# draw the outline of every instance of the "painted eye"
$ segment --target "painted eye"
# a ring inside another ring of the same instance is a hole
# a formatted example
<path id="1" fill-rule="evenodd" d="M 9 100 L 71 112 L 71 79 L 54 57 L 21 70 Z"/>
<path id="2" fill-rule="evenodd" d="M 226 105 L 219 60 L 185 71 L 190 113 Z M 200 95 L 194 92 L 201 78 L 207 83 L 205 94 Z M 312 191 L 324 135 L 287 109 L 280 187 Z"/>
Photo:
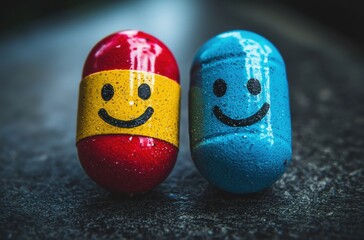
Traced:
<path id="1" fill-rule="evenodd" d="M 108 101 L 113 97 L 114 93 L 114 89 L 112 85 L 110 84 L 106 84 L 102 87 L 101 94 L 102 98 L 106 101 Z"/>
<path id="2" fill-rule="evenodd" d="M 213 90 L 214 94 L 218 97 L 222 97 L 226 92 L 227 88 L 226 82 L 222 79 L 219 79 L 215 80 L 215 81 L 213 85 Z"/>
<path id="3" fill-rule="evenodd" d="M 143 83 L 143 84 L 140 85 L 138 89 L 138 95 L 141 99 L 146 100 L 151 96 L 151 92 L 150 88 L 148 84 Z"/>
<path id="4" fill-rule="evenodd" d="M 261 85 L 259 81 L 260 80 L 254 79 L 256 78 L 252 78 L 248 80 L 247 85 L 248 91 L 253 95 L 258 95 L 261 91 Z"/>

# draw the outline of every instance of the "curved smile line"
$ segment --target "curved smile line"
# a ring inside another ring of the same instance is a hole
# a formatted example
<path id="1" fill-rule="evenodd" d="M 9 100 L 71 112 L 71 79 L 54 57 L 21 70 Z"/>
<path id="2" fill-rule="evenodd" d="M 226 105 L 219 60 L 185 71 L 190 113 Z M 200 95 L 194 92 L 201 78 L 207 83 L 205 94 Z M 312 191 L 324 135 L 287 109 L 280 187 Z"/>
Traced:
<path id="1" fill-rule="evenodd" d="M 148 107 L 143 114 L 136 118 L 132 120 L 120 120 L 110 116 L 104 108 L 101 108 L 98 113 L 98 114 L 102 120 L 111 125 L 116 127 L 123 128 L 132 128 L 140 126 L 147 122 L 154 112 L 154 110 L 152 107 Z"/>
<path id="2" fill-rule="evenodd" d="M 213 111 L 214 114 L 217 119 L 223 123 L 229 126 L 236 127 L 243 127 L 251 125 L 259 121 L 263 118 L 264 118 L 268 111 L 270 107 L 269 103 L 264 103 L 262 107 L 254 114 L 249 117 L 237 120 L 231 118 L 224 114 L 221 109 L 217 106 L 214 106 Z"/>

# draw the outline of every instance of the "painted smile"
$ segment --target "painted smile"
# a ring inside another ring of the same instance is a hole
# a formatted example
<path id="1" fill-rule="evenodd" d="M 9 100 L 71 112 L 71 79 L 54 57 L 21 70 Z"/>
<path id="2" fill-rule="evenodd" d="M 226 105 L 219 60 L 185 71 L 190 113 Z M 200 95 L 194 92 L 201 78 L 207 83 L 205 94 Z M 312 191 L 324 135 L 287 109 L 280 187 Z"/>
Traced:
<path id="1" fill-rule="evenodd" d="M 243 127 L 251 125 L 259 121 L 263 118 L 264 118 L 268 111 L 270 107 L 269 103 L 264 103 L 262 107 L 254 114 L 246 118 L 240 119 L 239 120 L 233 119 L 224 114 L 221 109 L 217 106 L 214 106 L 213 111 L 214 114 L 217 119 L 223 123 L 229 126 L 234 127 Z"/>
<path id="2" fill-rule="evenodd" d="M 142 125 L 149 120 L 153 113 L 154 113 L 154 109 L 152 107 L 148 107 L 143 114 L 136 118 L 132 120 L 120 120 L 110 116 L 104 108 L 101 108 L 98 113 L 98 114 L 102 120 L 111 125 L 116 127 L 123 128 L 132 128 L 137 127 Z"/>

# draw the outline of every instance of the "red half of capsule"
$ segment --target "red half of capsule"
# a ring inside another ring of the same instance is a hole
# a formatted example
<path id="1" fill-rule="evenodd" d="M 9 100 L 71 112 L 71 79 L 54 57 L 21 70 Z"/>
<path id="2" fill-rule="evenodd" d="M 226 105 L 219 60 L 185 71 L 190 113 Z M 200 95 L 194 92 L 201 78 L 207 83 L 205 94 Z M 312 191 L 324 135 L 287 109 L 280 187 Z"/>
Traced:
<path id="1" fill-rule="evenodd" d="M 90 177 L 90 178 L 103 187 L 114 192 L 125 192 L 129 193 L 144 192 L 149 190 L 162 182 L 169 174 L 172 170 L 178 153 L 178 148 L 164 141 L 153 138 L 140 136 L 118 135 L 102 135 L 85 138 L 77 144 L 79 158 L 83 167 Z"/>
<path id="2" fill-rule="evenodd" d="M 131 30 L 126 30 L 112 34 L 106 37 L 96 44 L 87 57 L 84 67 L 82 77 L 84 77 L 96 72 L 107 70 L 113 70 L 117 69 L 146 71 L 167 77 L 179 83 L 179 72 L 177 63 L 173 55 L 166 45 L 158 39 L 151 35 L 141 31 Z M 147 65 L 141 62 L 140 60 L 144 61 L 149 59 L 149 64 Z M 144 56 L 146 57 L 142 59 L 138 59 L 135 55 Z"/>

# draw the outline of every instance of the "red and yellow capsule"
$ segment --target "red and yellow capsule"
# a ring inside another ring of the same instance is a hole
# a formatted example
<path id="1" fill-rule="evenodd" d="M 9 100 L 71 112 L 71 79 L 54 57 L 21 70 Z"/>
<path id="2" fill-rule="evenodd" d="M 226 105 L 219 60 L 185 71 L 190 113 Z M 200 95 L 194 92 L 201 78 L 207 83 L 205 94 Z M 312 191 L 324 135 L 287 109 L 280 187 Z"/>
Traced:
<path id="1" fill-rule="evenodd" d="M 175 58 L 169 49 L 161 41 L 146 33 L 134 30 L 128 30 L 111 34 L 96 44 L 87 57 L 83 71 L 83 78 L 80 82 L 77 128 L 77 135 L 76 144 L 80 161 L 87 174 L 97 183 L 108 190 L 115 192 L 133 193 L 148 191 L 163 181 L 169 174 L 173 168 L 178 154 L 179 138 L 179 119 L 180 97 L 179 72 Z"/>

